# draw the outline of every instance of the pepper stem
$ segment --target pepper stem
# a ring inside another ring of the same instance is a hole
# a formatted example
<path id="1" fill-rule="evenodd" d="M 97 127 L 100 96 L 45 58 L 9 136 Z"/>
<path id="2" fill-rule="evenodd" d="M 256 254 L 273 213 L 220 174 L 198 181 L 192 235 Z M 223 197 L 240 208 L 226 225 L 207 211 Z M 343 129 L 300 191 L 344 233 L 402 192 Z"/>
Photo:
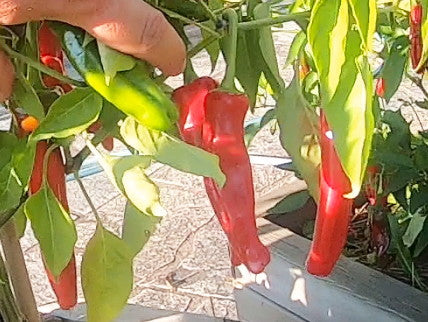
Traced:
<path id="1" fill-rule="evenodd" d="M 233 91 L 235 90 L 234 82 L 236 71 L 237 42 L 238 36 L 238 17 L 236 12 L 232 9 L 228 9 L 223 13 L 228 21 L 228 33 L 224 40 L 225 44 L 224 52 L 225 58 L 227 64 L 226 73 L 222 83 L 222 88 Z"/>

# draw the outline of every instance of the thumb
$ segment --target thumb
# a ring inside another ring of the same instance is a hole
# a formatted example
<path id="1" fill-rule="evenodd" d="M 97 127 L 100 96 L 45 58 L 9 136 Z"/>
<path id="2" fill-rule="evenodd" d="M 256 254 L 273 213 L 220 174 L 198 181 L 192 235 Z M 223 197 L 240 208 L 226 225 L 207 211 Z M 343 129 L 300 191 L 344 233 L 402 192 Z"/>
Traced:
<path id="1" fill-rule="evenodd" d="M 10 97 L 12 93 L 13 83 L 15 75 L 14 66 L 4 52 L 0 51 L 0 103 L 5 101 L 6 100 Z"/>

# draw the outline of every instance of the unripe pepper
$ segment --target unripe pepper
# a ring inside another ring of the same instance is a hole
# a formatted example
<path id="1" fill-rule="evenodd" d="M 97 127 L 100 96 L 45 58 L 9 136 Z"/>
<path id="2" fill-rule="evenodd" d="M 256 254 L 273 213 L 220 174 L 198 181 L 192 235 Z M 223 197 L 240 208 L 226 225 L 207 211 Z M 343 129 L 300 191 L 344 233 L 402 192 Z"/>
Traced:
<path id="1" fill-rule="evenodd" d="M 183 139 L 190 144 L 196 145 L 218 156 L 220 160 L 220 166 L 226 177 L 226 185 L 221 189 L 212 178 L 204 178 L 206 190 L 214 210 L 229 240 L 231 246 L 232 262 L 234 266 L 245 264 L 252 273 L 261 273 L 270 260 L 269 250 L 259 240 L 255 221 L 254 202 L 254 193 L 251 169 L 249 158 L 243 139 L 243 124 L 245 115 L 249 107 L 249 100 L 243 95 L 232 94 L 216 90 L 217 85 L 214 80 L 206 77 L 197 80 L 190 84 L 176 90 L 173 95 L 174 100 L 180 108 L 179 127 Z"/>
<path id="2" fill-rule="evenodd" d="M 326 119 L 324 112 L 321 109 L 320 122 L 321 169 L 320 172 L 320 195 L 312 245 L 306 264 L 308 272 L 314 275 L 321 276 L 326 276 L 330 274 L 339 258 L 346 243 L 349 223 L 352 212 L 353 200 L 345 198 L 344 194 L 348 193 L 351 189 L 350 181 L 344 171 L 334 146 L 333 136 Z"/>
<path id="3" fill-rule="evenodd" d="M 114 105 L 124 113 L 133 117 L 140 123 L 149 128 L 162 131 L 169 130 L 173 124 L 177 119 L 178 113 L 177 108 L 150 76 L 147 72 L 143 62 L 137 60 L 135 67 L 131 70 L 120 72 L 107 84 L 105 75 L 97 47 L 96 41 L 92 41 L 84 46 L 85 36 L 85 32 L 76 27 L 61 23 L 51 23 L 50 25 L 61 40 L 63 48 L 69 60 L 74 67 L 90 86 L 108 101 Z"/>

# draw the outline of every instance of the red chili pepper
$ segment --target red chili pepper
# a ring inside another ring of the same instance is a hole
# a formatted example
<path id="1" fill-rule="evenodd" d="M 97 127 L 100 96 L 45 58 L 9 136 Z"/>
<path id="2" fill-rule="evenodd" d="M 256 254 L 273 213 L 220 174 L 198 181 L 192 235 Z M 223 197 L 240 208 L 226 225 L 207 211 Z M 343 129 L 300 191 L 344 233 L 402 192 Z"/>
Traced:
<path id="1" fill-rule="evenodd" d="M 102 145 L 106 151 L 112 151 L 114 148 L 114 139 L 112 136 L 108 136 L 103 140 Z M 98 121 L 94 123 L 88 128 L 88 132 L 91 133 L 95 133 L 102 128 L 102 123 Z"/>
<path id="2" fill-rule="evenodd" d="M 48 67 L 58 72 L 62 73 L 64 72 L 63 63 L 63 54 L 60 42 L 56 36 L 48 26 L 43 22 L 39 31 L 38 39 L 40 58 L 41 62 Z M 59 86 L 63 89 L 65 93 L 66 93 L 72 90 L 71 86 L 62 82 L 55 78 L 48 75 L 43 75 L 43 82 L 46 87 L 51 88 Z"/>
<path id="3" fill-rule="evenodd" d="M 44 263 L 46 272 L 51 285 L 56 295 L 59 304 L 62 309 L 69 309 L 76 305 L 77 299 L 76 266 L 74 252 L 69 263 L 56 280 Z M 40 59 L 42 63 L 58 72 L 63 73 L 63 55 L 60 43 L 56 36 L 45 23 L 42 23 L 39 33 L 39 47 Z M 60 149 L 55 149 L 49 157 L 47 169 L 47 180 L 50 187 L 60 203 L 68 212 L 68 202 L 66 193 L 65 168 Z M 42 183 L 43 175 L 43 161 L 48 148 L 48 144 L 45 140 L 37 143 L 35 160 L 30 183 L 30 194 L 34 194 L 39 191 Z M 69 84 L 65 84 L 50 76 L 44 75 L 43 80 L 45 86 L 50 87 L 60 86 L 66 92 L 73 90 Z"/>
<path id="4" fill-rule="evenodd" d="M 243 95 L 237 95 L 214 90 L 218 86 L 211 78 L 202 78 L 175 91 L 173 95 L 174 100 L 180 108 L 179 129 L 184 140 L 189 143 L 203 148 L 219 157 L 221 170 L 226 174 L 226 185 L 220 189 L 212 178 L 204 178 L 206 190 L 214 210 L 230 242 L 232 252 L 232 265 L 245 264 L 252 273 L 261 273 L 270 260 L 269 250 L 259 240 L 255 221 L 254 202 L 254 191 L 249 157 L 243 139 L 243 121 L 249 106 L 249 100 Z"/>
<path id="5" fill-rule="evenodd" d="M 77 301 L 76 266 L 74 253 L 67 267 L 62 272 L 56 280 L 45 264 L 45 269 L 51 285 L 57 297 L 59 304 L 62 309 L 69 309 L 76 305 Z M 65 168 L 60 149 L 55 149 L 49 157 L 47 169 L 47 180 L 50 187 L 64 208 L 68 211 L 68 204 L 66 192 L 65 172 Z M 48 143 L 45 141 L 41 141 L 37 143 L 35 160 L 29 187 L 30 196 L 36 193 L 41 189 L 43 178 L 43 161 L 48 148 Z"/>
<path id="6" fill-rule="evenodd" d="M 378 78 L 376 86 L 376 95 L 377 95 L 382 98 L 385 96 L 386 87 L 385 83 L 385 79 L 381 77 L 382 78 Z"/>
<path id="7" fill-rule="evenodd" d="M 309 273 L 319 276 L 326 276 L 330 274 L 341 254 L 346 242 L 349 223 L 352 212 L 353 199 L 346 199 L 343 195 L 351 190 L 350 182 L 342 167 L 340 160 L 335 149 L 332 134 L 323 111 L 321 111 L 320 122 L 321 136 L 320 134 L 321 157 L 320 186 L 320 196 L 315 226 L 315 230 L 312 245 L 307 261 L 307 269 Z"/>
<path id="8" fill-rule="evenodd" d="M 421 29 L 423 10 L 422 5 L 418 4 L 411 9 L 410 16 L 410 40 L 411 44 L 410 49 L 410 55 L 413 69 L 416 69 L 419 64 L 422 57 L 423 46 L 423 42 L 421 33 Z M 422 73 L 424 68 L 421 68 L 415 72 Z"/>

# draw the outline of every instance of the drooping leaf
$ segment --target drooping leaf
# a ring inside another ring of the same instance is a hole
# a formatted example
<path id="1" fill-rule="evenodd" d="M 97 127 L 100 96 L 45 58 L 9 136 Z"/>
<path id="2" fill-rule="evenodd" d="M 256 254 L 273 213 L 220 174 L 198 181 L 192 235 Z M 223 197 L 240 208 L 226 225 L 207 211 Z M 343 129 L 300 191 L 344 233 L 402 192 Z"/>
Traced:
<path id="1" fill-rule="evenodd" d="M 374 126 L 372 107 L 373 83 L 368 60 L 364 55 L 360 33 L 353 28 L 353 16 L 350 16 L 348 1 L 332 0 L 333 1 L 318 0 L 315 4 L 308 29 L 308 40 L 312 50 L 315 64 L 319 75 L 321 95 L 321 106 L 324 110 L 333 134 L 335 145 L 344 170 L 350 180 L 352 189 L 347 196 L 352 198 L 359 194 L 369 154 Z"/>
<path id="2" fill-rule="evenodd" d="M 45 116 L 45 112 L 42 104 L 36 92 L 28 80 L 21 75 L 15 82 L 12 98 L 16 105 L 23 109 L 28 114 L 34 117 L 39 121 L 43 120 Z"/>
<path id="3" fill-rule="evenodd" d="M 205 48 L 205 49 L 209 55 L 211 63 L 211 72 L 213 72 L 216 66 L 219 57 L 220 51 L 220 47 L 219 42 L 220 41 L 216 40 L 206 47 Z M 201 32 L 203 40 L 205 40 L 211 36 L 213 36 L 205 30 L 201 28 Z M 215 25 L 211 20 L 204 23 L 207 27 L 212 28 L 213 30 L 215 29 Z"/>
<path id="4" fill-rule="evenodd" d="M 413 254 L 415 258 L 421 255 L 424 250 L 428 247 L 428 220 L 425 220 L 423 228 L 416 241 Z"/>
<path id="5" fill-rule="evenodd" d="M 421 212 L 422 211 L 417 211 L 412 217 L 405 233 L 403 236 L 403 241 L 405 246 L 410 247 L 412 246 L 421 232 L 423 228 L 427 215 Z"/>
<path id="6" fill-rule="evenodd" d="M 264 114 L 262 118 L 254 120 L 254 121 L 249 124 L 245 127 L 245 133 L 244 140 L 247 147 L 249 147 L 250 146 L 252 141 L 259 132 L 276 117 L 275 109 L 270 109 Z"/>
<path id="7" fill-rule="evenodd" d="M 290 47 L 284 67 L 287 67 L 297 60 L 301 51 L 303 46 L 306 44 L 307 40 L 306 34 L 302 31 L 301 31 L 296 34 Z"/>
<path id="8" fill-rule="evenodd" d="M 161 217 L 152 216 L 152 215 L 144 213 L 130 203 L 127 203 L 125 210 L 123 227 L 122 234 L 122 238 L 128 245 L 131 251 L 134 256 L 138 254 L 142 249 L 156 229 L 161 220 Z"/>
<path id="9" fill-rule="evenodd" d="M 133 118 L 128 117 L 121 126 L 121 135 L 128 144 L 143 154 L 151 156 L 158 161 L 168 165 L 179 170 L 201 176 L 214 178 L 221 187 L 225 182 L 225 176 L 220 170 L 218 157 L 203 150 L 188 144 L 176 138 L 159 131 L 151 130 L 138 123 Z"/>
<path id="10" fill-rule="evenodd" d="M 82 261 L 81 273 L 82 275 L 82 286 L 87 305 L 87 316 L 88 322 L 103 321 L 108 322 L 115 319 L 126 304 L 128 298 L 132 290 L 133 278 L 132 255 L 126 243 L 110 232 L 104 229 L 99 222 L 94 235 L 88 243 Z"/>
<path id="11" fill-rule="evenodd" d="M 13 217 L 14 219 L 16 229 L 18 238 L 22 238 L 24 236 L 27 224 L 27 218 L 25 214 L 24 207 L 25 209 L 25 204 L 22 204 L 15 213 Z"/>
<path id="12" fill-rule="evenodd" d="M 40 245 L 42 253 L 48 267 L 54 276 L 58 276 L 68 264 L 72 256 L 77 238 L 77 232 L 73 221 L 68 213 L 57 199 L 50 187 L 43 183 L 41 189 L 27 200 L 24 210 L 31 223 L 32 230 Z"/>
<path id="13" fill-rule="evenodd" d="M 134 68 L 136 64 L 136 60 L 132 57 L 119 52 L 107 46 L 103 43 L 101 41 L 97 41 L 98 48 L 102 64 L 106 79 L 106 84 L 109 85 L 111 81 L 116 75 L 118 72 L 130 70 Z"/>
<path id="14" fill-rule="evenodd" d="M 283 214 L 291 212 L 297 210 L 301 208 L 306 204 L 310 197 L 308 192 L 309 191 L 306 190 L 295 193 L 294 193 L 286 197 L 267 212 L 270 214 Z"/>
<path id="15" fill-rule="evenodd" d="M 53 103 L 45 119 L 40 124 L 39 128 L 34 132 L 32 136 L 34 140 L 39 140 L 48 139 L 53 137 L 58 138 L 65 138 L 80 133 L 98 118 L 102 108 L 102 97 L 90 88 L 76 88 L 71 92 L 60 97 Z"/>
<path id="16" fill-rule="evenodd" d="M 387 58 L 381 71 L 380 77 L 384 78 L 385 82 L 385 93 L 384 98 L 388 101 L 393 97 L 402 81 L 404 70 L 405 65 L 408 59 L 407 53 L 409 51 L 405 50 L 408 41 L 407 37 L 402 36 L 396 39 L 392 44 Z"/>
<path id="17" fill-rule="evenodd" d="M 271 26 L 263 27 L 258 29 L 259 35 L 259 42 L 261 51 L 264 58 L 268 66 L 271 73 L 275 79 L 277 83 L 280 88 L 284 88 L 285 84 L 279 72 L 277 57 L 273 39 L 272 35 Z M 266 2 L 257 5 L 254 9 L 253 15 L 255 19 L 263 19 L 271 17 L 270 8 L 270 3 Z"/>
<path id="18" fill-rule="evenodd" d="M 10 162 L 0 169 L 0 214 L 8 210 L 10 210 L 19 205 L 20 200 L 23 192 L 23 188 L 20 183 L 19 179 Z"/>
<path id="19" fill-rule="evenodd" d="M 295 75 L 290 85 L 280 96 L 277 103 L 277 109 L 276 113 L 279 127 L 280 127 L 280 137 L 282 145 L 292 158 L 294 165 L 307 183 L 311 196 L 317 201 L 319 197 L 319 167 L 321 160 L 319 143 L 317 137 L 317 131 L 314 127 L 313 116 L 312 111 L 308 109 L 301 92 L 297 75 Z"/>
<path id="20" fill-rule="evenodd" d="M 1 133 L 0 131 L 0 169 L 2 169 L 5 165 L 9 163 L 12 157 L 12 152 L 18 140 L 17 140 L 16 136 L 11 133 L 2 131 Z"/>
<path id="21" fill-rule="evenodd" d="M 36 144 L 33 142 L 29 142 L 25 139 L 19 139 L 13 151 L 12 156 L 12 163 L 16 173 L 22 185 L 26 186 L 31 176 L 32 171 L 34 162 L 34 158 L 36 150 Z"/>

